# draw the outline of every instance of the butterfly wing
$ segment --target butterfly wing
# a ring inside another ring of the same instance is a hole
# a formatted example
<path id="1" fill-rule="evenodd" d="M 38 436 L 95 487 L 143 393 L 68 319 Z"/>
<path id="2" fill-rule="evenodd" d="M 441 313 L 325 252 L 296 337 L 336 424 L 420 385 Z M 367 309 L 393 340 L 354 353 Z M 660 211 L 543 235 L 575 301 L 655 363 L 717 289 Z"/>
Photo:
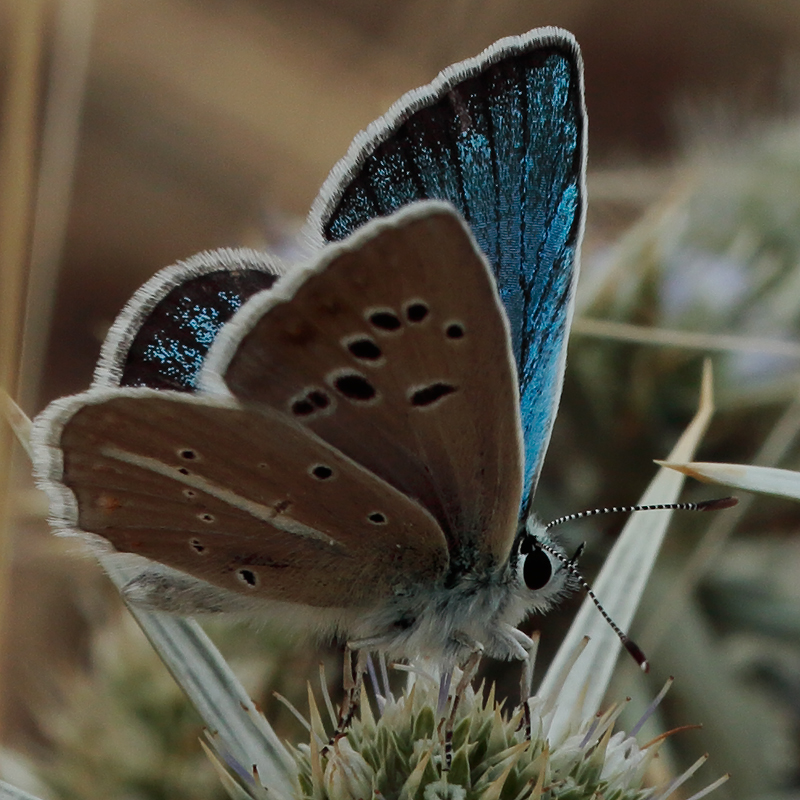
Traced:
<path id="1" fill-rule="evenodd" d="M 277 263 L 263 254 L 247 249 L 223 249 L 199 254 L 186 261 L 163 269 L 140 288 L 119 315 L 106 338 L 95 375 L 95 386 L 127 386 L 195 392 L 198 374 L 210 345 L 223 326 L 250 296 L 272 286 L 280 273 Z"/>
<path id="2" fill-rule="evenodd" d="M 136 553 L 225 589 L 259 598 L 322 607 L 360 607 L 437 579 L 448 563 L 445 540 L 435 521 L 424 509 L 284 415 L 272 412 L 245 410 L 228 401 L 147 388 L 94 390 L 55 404 L 36 422 L 37 458 L 38 475 L 50 495 L 56 526 L 67 531 L 94 534 L 110 542 L 118 551 Z"/>
<path id="3" fill-rule="evenodd" d="M 482 262 L 439 212 L 413 212 L 388 226 L 402 240 L 368 255 L 371 266 L 331 303 L 324 277 L 333 259 L 325 253 L 309 277 L 286 283 L 292 297 L 251 297 L 273 284 L 275 270 L 259 256 L 233 257 L 219 268 L 213 256 L 195 272 L 173 268 L 140 291 L 109 333 L 91 394 L 55 407 L 36 424 L 41 478 L 63 505 L 62 527 L 99 533 L 117 544 L 229 588 L 307 604 L 352 603 L 393 591 L 405 580 L 431 582 L 450 564 L 460 571 L 506 559 L 521 502 L 526 508 L 537 477 L 559 395 L 583 214 L 584 122 L 579 54 L 569 35 L 548 31 L 501 42 L 478 58 L 447 70 L 431 85 L 408 96 L 360 138 L 326 184 L 312 214 L 323 240 L 341 239 L 370 220 L 425 196 L 449 199 L 462 211 L 490 262 L 508 322 Z M 269 454 L 294 467 L 273 484 L 230 497 L 219 489 L 248 483 L 231 463 L 217 476 L 163 472 L 170 453 L 150 453 L 162 437 L 174 454 L 194 449 L 170 437 L 168 428 L 196 443 L 221 422 L 245 432 L 213 444 L 235 461 L 257 440 L 270 440 Z M 311 456 L 340 457 L 342 494 L 358 501 L 352 514 L 363 514 L 373 497 L 392 499 L 390 520 L 411 520 L 407 532 L 369 538 L 387 513 L 379 505 L 365 532 L 342 511 L 340 492 L 328 502 L 329 518 L 314 518 L 308 493 L 294 505 L 301 465 L 286 454 L 286 443 L 304 457 L 307 478 Z M 152 413 L 130 404 L 133 392 L 141 403 L 174 403 L 179 412 L 155 411 L 171 422 L 147 434 L 147 447 L 130 452 Z M 301 361 L 254 380 L 253 369 L 278 333 L 277 361 L 306 347 Z M 299 328 L 268 331 L 282 308 L 315 286 L 322 295 L 305 295 Z M 344 358 L 340 371 L 322 367 L 327 333 L 342 333 L 333 318 L 358 322 L 336 341 Z M 305 567 L 319 572 L 320 558 L 331 581 L 316 595 L 301 577 Z M 356 552 L 363 588 L 356 589 L 336 546 Z M 423 217 L 434 235 L 415 247 L 402 232 Z M 228 392 L 222 378 L 251 405 L 246 410 L 197 388 Z M 108 440 L 89 453 L 82 441 L 99 427 Z M 163 520 L 156 519 L 166 484 L 176 500 Z M 230 524 L 209 543 L 196 538 L 219 520 Z M 326 327 L 303 327 L 313 309 L 327 313 Z M 116 434 L 126 426 L 133 437 L 121 459 Z M 184 400 L 169 392 L 108 388 L 121 385 L 179 390 Z M 397 543 L 407 556 L 395 563 L 388 554 Z M 380 226 L 350 249 L 379 238 Z M 524 435 L 524 480 L 520 428 L 520 408 Z M 381 268 L 388 295 L 374 277 Z M 195 510 L 197 497 L 208 508 Z"/>
<path id="4" fill-rule="evenodd" d="M 387 114 L 355 139 L 346 157 L 334 168 L 312 210 L 310 223 L 322 240 L 341 240 L 369 220 L 422 198 L 448 199 L 463 215 L 491 265 L 508 319 L 519 381 L 521 417 L 525 451 L 524 486 L 520 511 L 526 514 L 538 477 L 560 397 L 585 207 L 584 187 L 586 122 L 583 100 L 582 63 L 576 42 L 566 31 L 543 29 L 500 41 L 476 58 L 448 68 L 433 82 L 402 97 Z"/>
<path id="5" fill-rule="evenodd" d="M 453 570 L 461 572 L 503 563 L 513 540 L 522 486 L 522 463 L 516 383 L 507 325 L 489 268 L 463 222 L 447 204 L 428 202 L 415 204 L 384 220 L 375 220 L 340 246 L 330 246 L 316 263 L 287 277 L 270 292 L 254 297 L 225 328 L 209 354 L 200 386 L 217 395 L 229 389 L 240 402 L 275 408 L 429 510 L 447 537 Z"/>

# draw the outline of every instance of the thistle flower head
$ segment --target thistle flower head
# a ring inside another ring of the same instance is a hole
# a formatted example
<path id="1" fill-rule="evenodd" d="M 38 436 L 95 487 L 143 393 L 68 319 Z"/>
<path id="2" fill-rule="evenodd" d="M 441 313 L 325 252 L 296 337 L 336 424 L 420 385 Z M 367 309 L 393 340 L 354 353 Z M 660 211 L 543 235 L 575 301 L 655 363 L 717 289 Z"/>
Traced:
<path id="1" fill-rule="evenodd" d="M 415 670 L 401 694 L 395 698 L 387 689 L 375 687 L 375 713 L 366 689 L 362 688 L 360 710 L 346 732 L 330 737 L 337 724 L 323 681 L 322 689 L 329 718 L 325 724 L 313 694 L 309 690 L 309 741 L 291 748 L 296 770 L 296 784 L 292 796 L 298 800 L 366 800 L 370 797 L 429 800 L 536 800 L 540 798 L 638 800 L 666 798 L 679 782 L 654 787 L 647 785 L 647 768 L 659 750 L 662 739 L 643 745 L 633 736 L 613 729 L 623 706 L 613 706 L 603 713 L 582 717 L 580 708 L 560 708 L 562 698 L 539 695 L 508 711 L 496 701 L 493 685 L 474 688 L 462 681 L 442 712 L 437 678 Z M 569 712 L 572 723 L 554 737 L 550 729 L 557 712 Z M 246 797 L 261 797 L 262 787 L 256 777 L 238 785 Z M 267 787 L 266 797 L 279 793 L 275 787 Z M 678 780 L 682 783 L 699 763 Z"/>

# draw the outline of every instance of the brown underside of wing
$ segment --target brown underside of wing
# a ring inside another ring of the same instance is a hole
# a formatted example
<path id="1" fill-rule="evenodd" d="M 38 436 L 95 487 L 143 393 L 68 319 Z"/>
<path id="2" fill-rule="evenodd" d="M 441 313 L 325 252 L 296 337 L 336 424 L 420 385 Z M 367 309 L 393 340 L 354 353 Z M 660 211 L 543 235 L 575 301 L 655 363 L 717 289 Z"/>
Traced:
<path id="1" fill-rule="evenodd" d="M 522 462 L 516 374 L 504 314 L 490 272 L 457 215 L 440 210 L 425 217 L 407 217 L 345 251 L 306 278 L 290 300 L 271 307 L 239 341 L 230 341 L 234 352 L 224 378 L 231 391 L 242 401 L 267 405 L 290 416 L 429 510 L 444 531 L 452 558 L 466 568 L 502 563 L 507 558 L 516 528 L 522 485 Z"/>
<path id="2" fill-rule="evenodd" d="M 78 499 L 80 529 L 106 537 L 118 550 L 137 553 L 231 590 L 266 598 L 324 607 L 368 605 L 418 583 L 431 584 L 445 571 L 448 559 L 445 540 L 435 521 L 425 510 L 299 426 L 277 414 L 211 406 L 179 396 L 140 390 L 136 396 L 118 396 L 80 408 L 65 425 L 60 442 L 64 453 L 64 481 Z"/>

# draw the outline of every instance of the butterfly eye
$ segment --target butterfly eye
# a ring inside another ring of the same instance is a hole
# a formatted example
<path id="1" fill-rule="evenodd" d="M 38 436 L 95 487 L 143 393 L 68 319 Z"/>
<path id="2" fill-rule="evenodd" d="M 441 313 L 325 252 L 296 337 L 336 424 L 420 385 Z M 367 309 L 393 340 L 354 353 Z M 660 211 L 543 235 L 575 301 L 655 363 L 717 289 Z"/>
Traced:
<path id="1" fill-rule="evenodd" d="M 521 568 L 522 577 L 525 585 L 529 590 L 533 591 L 541 589 L 545 587 L 551 579 L 553 572 L 551 561 L 548 555 L 538 547 L 534 547 L 530 552 L 523 556 L 523 560 Z"/>

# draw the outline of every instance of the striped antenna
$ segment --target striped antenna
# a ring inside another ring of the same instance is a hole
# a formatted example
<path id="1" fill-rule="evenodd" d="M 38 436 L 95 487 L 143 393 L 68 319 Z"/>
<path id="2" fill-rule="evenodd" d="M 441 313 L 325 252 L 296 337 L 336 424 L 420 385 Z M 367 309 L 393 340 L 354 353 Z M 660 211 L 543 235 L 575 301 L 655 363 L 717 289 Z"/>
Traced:
<path id="1" fill-rule="evenodd" d="M 622 631 L 605 610 L 597 597 L 576 566 L 576 562 L 583 549 L 582 544 L 570 559 L 554 548 L 541 542 L 537 537 L 536 545 L 541 549 L 557 559 L 587 593 L 603 617 L 618 637 L 623 645 L 644 672 L 649 672 L 649 663 L 644 653 L 638 645 Z M 735 506 L 739 501 L 734 496 L 695 503 L 675 503 L 601 508 L 576 513 L 557 518 L 545 526 L 546 532 L 564 523 L 602 514 L 615 513 L 629 513 L 641 511 L 664 510 L 709 511 L 719 510 Z"/>
<path id="2" fill-rule="evenodd" d="M 558 518 L 550 522 L 545 526 L 545 530 L 549 531 L 553 528 L 568 522 L 603 514 L 618 513 L 629 513 L 641 511 L 666 510 L 709 511 L 714 511 L 732 507 L 738 504 L 738 499 L 733 496 L 694 503 L 689 502 L 647 505 L 640 505 L 616 507 L 608 507 L 588 510 L 567 515 Z"/>

